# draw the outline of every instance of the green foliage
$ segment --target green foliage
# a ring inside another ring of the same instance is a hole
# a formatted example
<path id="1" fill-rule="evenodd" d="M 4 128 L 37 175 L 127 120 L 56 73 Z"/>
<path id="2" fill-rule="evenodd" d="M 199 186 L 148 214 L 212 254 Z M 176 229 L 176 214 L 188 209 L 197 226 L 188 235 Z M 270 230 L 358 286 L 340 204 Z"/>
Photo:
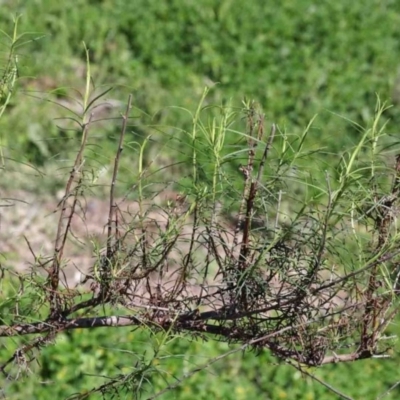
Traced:
<path id="1" fill-rule="evenodd" d="M 39 365 L 21 381 L 7 383 L 7 398 L 18 400 L 28 396 L 45 400 L 49 399 L 63 399 L 77 392 L 83 392 L 104 383 L 104 377 L 113 377 L 121 373 L 131 373 L 141 366 L 143 353 L 150 361 L 153 351 L 154 343 L 160 343 L 161 336 L 153 337 L 145 332 L 126 329 L 105 328 L 92 331 L 86 330 L 79 330 L 60 335 L 56 345 L 43 349 Z M 165 394 L 160 398 L 185 400 L 214 398 L 224 400 L 255 398 L 286 399 L 302 400 L 317 399 L 327 400 L 332 399 L 332 393 L 318 383 L 303 375 L 292 367 L 279 363 L 266 352 L 256 355 L 253 351 L 233 355 L 196 374 L 192 378 L 182 382 L 177 389 Z M 386 390 L 399 379 L 398 370 L 399 356 L 395 355 L 391 360 L 369 360 L 348 364 L 342 364 L 326 366 L 320 369 L 309 369 L 308 371 L 346 394 L 355 398 L 374 398 Z M 165 387 L 165 379 L 169 382 L 210 359 L 220 355 L 230 349 L 225 343 L 193 341 L 183 337 L 177 337 L 169 342 L 158 359 L 153 362 L 154 371 L 148 374 L 148 381 L 143 383 L 141 398 L 146 398 Z M 131 390 L 122 390 L 120 398 L 133 399 Z M 386 399 L 398 399 L 399 390 L 395 389 Z M 9 353 L 10 349 L 3 346 L 0 355 L 2 357 Z M 94 400 L 102 397 L 93 395 Z M 399 334 L 398 329 L 392 332 Z"/>
<path id="2" fill-rule="evenodd" d="M 268 119 L 299 135 L 313 115 L 320 114 L 311 134 L 316 146 L 326 147 L 329 152 L 336 152 L 353 143 L 358 130 L 330 113 L 337 113 L 364 126 L 372 118 L 376 92 L 381 98 L 398 100 L 396 81 L 398 68 L 397 45 L 400 39 L 399 7 L 396 2 L 371 0 L 362 3 L 345 1 L 317 4 L 312 0 L 253 2 L 244 8 L 239 0 L 211 0 L 204 2 L 176 0 L 167 2 L 137 0 L 127 3 L 122 1 L 80 2 L 71 5 L 50 0 L 3 5 L 0 25 L 10 25 L 7 13 L 23 12 L 20 30 L 27 32 L 37 32 L 33 37 L 46 36 L 30 45 L 29 51 L 21 51 L 23 65 L 19 66 L 21 76 L 39 76 L 38 80 L 26 79 L 20 83 L 28 90 L 48 91 L 61 85 L 74 87 L 82 91 L 79 81 L 85 61 L 82 40 L 89 45 L 93 68 L 93 78 L 97 85 L 104 84 L 119 86 L 112 96 L 126 101 L 124 86 L 134 93 L 134 105 L 154 118 L 151 123 L 164 126 L 164 136 L 169 134 L 168 124 L 186 129 L 190 122 L 182 113 L 166 111 L 165 106 L 179 105 L 190 109 L 197 101 L 205 84 L 219 83 L 208 100 L 214 104 L 230 98 L 237 104 L 244 95 L 256 99 L 266 111 Z M 27 119 L 28 109 L 38 108 L 38 104 L 21 95 L 3 130 L 8 133 L 7 145 L 25 154 L 33 161 L 47 160 L 51 151 L 46 148 L 51 136 L 60 150 L 63 146 L 56 128 L 50 129 L 48 115 L 55 116 L 61 112 L 48 108 Z M 393 130 L 400 120 L 393 111 L 388 129 Z M 26 128 L 37 123 L 44 129 Z M 17 135 L 18 142 L 11 141 Z"/>
<path id="3" fill-rule="evenodd" d="M 346 175 L 345 165 L 350 166 L 352 153 L 369 157 L 364 148 L 356 148 L 361 137 L 370 143 L 382 130 L 393 131 L 400 120 L 395 108 L 385 112 L 393 119 L 381 129 L 362 130 L 375 118 L 375 94 L 398 103 L 397 80 L 400 7 L 397 2 L 370 0 L 364 3 L 341 1 L 317 4 L 312 0 L 252 2 L 245 6 L 239 0 L 175 1 L 77 1 L 73 3 L 44 0 L 33 2 L 22 2 L 18 8 L 11 1 L 1 7 L 0 26 L 3 30 L 12 25 L 6 13 L 22 12 L 20 31 L 29 32 L 30 46 L 18 48 L 20 76 L 30 77 L 17 81 L 20 90 L 10 104 L 6 118 L 1 118 L 2 146 L 9 158 L 44 166 L 55 153 L 58 167 L 65 167 L 61 159 L 73 155 L 80 143 L 77 126 L 56 125 L 50 120 L 57 116 L 71 117 L 71 111 L 62 111 L 46 100 L 58 102 L 78 97 L 75 90 L 85 94 L 86 54 L 81 42 L 89 44 L 93 79 L 100 87 L 93 91 L 92 97 L 112 85 L 117 87 L 108 95 L 123 101 L 127 92 L 133 90 L 137 117 L 132 123 L 127 148 L 143 152 L 143 165 L 134 165 L 139 169 L 156 159 L 153 171 L 158 171 L 164 160 L 157 162 L 160 153 L 166 150 L 170 164 L 172 150 L 181 152 L 172 160 L 191 169 L 194 153 L 203 167 L 197 171 L 200 182 L 213 182 L 215 164 L 230 164 L 227 180 L 233 177 L 246 154 L 240 152 L 247 139 L 233 134 L 244 131 L 244 122 L 231 122 L 240 108 L 218 107 L 204 109 L 211 118 L 197 120 L 198 140 L 194 146 L 191 125 L 197 114 L 166 106 L 177 105 L 194 110 L 204 86 L 218 82 L 203 103 L 240 104 L 243 95 L 256 99 L 267 113 L 267 120 L 277 122 L 281 126 L 266 185 L 277 185 L 280 175 L 292 173 L 294 190 L 304 194 L 305 202 L 321 200 L 325 195 L 314 182 L 320 178 L 314 171 L 328 169 L 332 176 L 348 178 L 336 184 L 338 201 L 347 182 L 365 174 L 362 164 Z M 154 343 L 160 344 L 160 354 L 143 384 L 144 394 L 153 394 L 184 373 L 227 350 L 229 346 L 221 343 L 192 341 L 178 336 L 163 344 L 164 337 L 146 332 L 109 328 L 105 329 L 74 331 L 60 335 L 55 346 L 44 348 L 34 375 L 28 375 L 21 383 L 2 382 L 9 398 L 59 399 L 101 384 L 104 376 L 114 376 L 146 367 L 153 355 Z M 247 352 L 235 354 L 199 373 L 162 397 L 166 399 L 235 399 L 260 398 L 283 399 L 331 399 L 331 392 L 287 365 L 281 365 L 267 353 L 256 354 Z M 399 355 L 395 353 L 392 360 L 375 360 L 328 366 L 310 372 L 354 398 L 373 398 L 398 380 Z M 99 135 L 90 148 L 94 174 L 110 159 L 115 146 L 115 125 L 99 126 Z M 11 285 L 3 289 L 0 309 L 2 322 L 10 323 L 15 311 L 9 303 L 19 295 Z M 34 321 L 41 315 L 24 315 L 28 298 L 40 305 L 42 299 L 34 296 L 36 289 L 32 283 L 19 303 L 21 315 Z M 4 76 L 0 90 L 8 96 L 14 83 L 13 65 Z M 0 359 L 23 342 L 23 338 L 2 343 Z M 232 186 L 218 188 L 230 198 L 240 184 L 237 180 Z M 122 166 L 122 181 L 133 172 L 130 161 Z M 217 130 L 227 140 L 222 150 L 212 133 Z M 344 148 L 343 162 L 339 168 L 338 156 Z M 398 398 L 399 391 L 395 389 L 388 398 Z M 400 335 L 397 325 L 392 325 L 391 332 Z M 318 117 L 311 127 L 308 122 L 318 113 Z M 86 110 L 81 109 L 76 113 L 83 118 Z M 309 142 L 307 148 L 302 147 L 305 136 Z M 308 181 L 307 191 L 299 181 Z M 123 396 L 133 398 L 128 388 Z M 5 52 L 4 60 L 9 60 L 11 52 Z M 33 95 L 47 99 L 41 103 Z M 333 114 L 345 115 L 352 122 Z M 326 158 L 315 152 L 322 149 Z"/>

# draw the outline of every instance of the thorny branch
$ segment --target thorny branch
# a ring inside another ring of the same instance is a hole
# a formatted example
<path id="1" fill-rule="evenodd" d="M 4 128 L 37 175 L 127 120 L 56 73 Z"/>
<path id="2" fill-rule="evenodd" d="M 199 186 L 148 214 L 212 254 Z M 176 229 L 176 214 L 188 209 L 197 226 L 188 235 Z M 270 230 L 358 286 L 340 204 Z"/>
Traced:
<path id="1" fill-rule="evenodd" d="M 83 156 L 88 136 L 89 127 L 92 119 L 92 114 L 87 123 L 82 128 L 82 139 L 80 148 L 77 155 L 67 183 L 64 195 L 59 205 L 59 219 L 55 242 L 54 252 L 52 264 L 48 273 L 49 294 L 50 314 L 50 318 L 58 318 L 61 311 L 61 300 L 59 294 L 60 268 L 63 257 L 63 252 L 70 228 L 71 222 L 74 215 L 77 202 L 78 195 L 77 191 L 80 185 L 80 179 L 79 175 L 84 167 L 84 161 Z M 72 197 L 72 205 L 68 208 L 68 201 Z M 75 188 L 71 187 L 76 182 Z"/>
<path id="2" fill-rule="evenodd" d="M 360 347 L 362 351 L 374 350 L 377 344 L 377 335 L 380 333 L 379 326 L 383 324 L 387 326 L 388 321 L 391 321 L 394 315 L 388 320 L 382 317 L 386 314 L 392 303 L 389 299 L 385 299 L 380 296 L 375 295 L 380 286 L 379 279 L 379 263 L 371 269 L 367 290 L 365 295 L 366 301 Z M 384 246 L 389 242 L 391 234 L 390 230 L 391 224 L 395 216 L 394 207 L 398 201 L 400 192 L 400 154 L 396 158 L 395 173 L 390 196 L 379 199 L 375 216 L 373 217 L 378 237 L 376 248 L 378 254 Z"/>

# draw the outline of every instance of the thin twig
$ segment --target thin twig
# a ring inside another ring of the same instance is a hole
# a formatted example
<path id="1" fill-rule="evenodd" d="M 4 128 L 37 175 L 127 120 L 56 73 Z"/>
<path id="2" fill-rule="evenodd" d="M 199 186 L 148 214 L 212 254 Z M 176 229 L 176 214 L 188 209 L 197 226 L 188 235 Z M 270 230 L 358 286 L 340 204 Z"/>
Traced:
<path id="1" fill-rule="evenodd" d="M 88 121 L 83 128 L 81 145 L 77 155 L 67 183 L 64 195 L 59 205 L 60 209 L 60 214 L 57 229 L 52 265 L 49 271 L 48 278 L 48 284 L 50 288 L 50 294 L 49 298 L 50 308 L 50 317 L 55 319 L 61 310 L 61 306 L 58 292 L 60 268 L 64 248 L 70 227 L 70 223 L 74 213 L 74 208 L 71 209 L 70 214 L 67 219 L 67 225 L 65 228 L 63 222 L 66 217 L 67 209 L 67 202 L 72 192 L 72 185 L 75 180 L 78 173 L 81 169 L 83 164 L 83 156 L 87 141 L 90 123 L 93 115 L 91 114 Z M 76 198 L 77 194 L 74 195 Z"/>
<path id="2" fill-rule="evenodd" d="M 110 189 L 109 204 L 109 212 L 107 228 L 107 259 L 110 260 L 112 256 L 113 248 L 112 244 L 113 236 L 113 232 L 112 232 L 115 215 L 115 210 L 117 206 L 114 199 L 115 195 L 115 187 L 118 173 L 119 169 L 119 165 L 121 154 L 123 150 L 123 144 L 126 131 L 129 114 L 130 110 L 132 106 L 132 95 L 129 95 L 128 102 L 126 109 L 125 114 L 122 115 L 122 128 L 120 134 L 119 142 L 117 152 L 115 158 L 113 172 Z"/>

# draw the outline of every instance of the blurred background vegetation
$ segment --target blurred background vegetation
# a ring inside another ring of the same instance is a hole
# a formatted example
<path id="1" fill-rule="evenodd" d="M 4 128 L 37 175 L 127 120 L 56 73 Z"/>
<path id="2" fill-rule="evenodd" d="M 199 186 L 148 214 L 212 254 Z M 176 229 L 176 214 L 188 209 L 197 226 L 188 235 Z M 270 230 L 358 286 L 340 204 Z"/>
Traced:
<path id="1" fill-rule="evenodd" d="M 177 161 L 182 162 L 180 172 L 187 168 L 184 151 L 176 160 L 175 143 L 164 147 L 168 140 L 189 141 L 184 130 L 190 129 L 191 117 L 184 109 L 195 110 L 205 86 L 213 86 L 207 98 L 208 104 L 230 104 L 240 112 L 243 98 L 253 99 L 265 110 L 267 123 L 277 123 L 282 134 L 296 137 L 303 132 L 314 115 L 318 114 L 307 140 L 309 150 L 322 150 L 322 158 L 316 159 L 315 174 L 324 166 L 333 171 L 341 154 L 354 145 L 363 129 L 373 119 L 377 96 L 393 105 L 385 114 L 389 121 L 386 128 L 396 143 L 400 121 L 400 1 L 382 0 L 318 2 L 311 0 L 255 0 L 245 3 L 239 0 L 78 0 L 71 2 L 47 0 L 10 1 L 0 1 L 0 30 L 12 32 L 14 15 L 22 14 L 18 32 L 27 34 L 20 41 L 31 40 L 19 49 L 19 80 L 10 108 L 0 121 L 1 145 L 8 160 L 9 172 L 2 174 L 3 186 L 12 189 L 20 188 L 51 193 L 59 189 L 60 182 L 51 173 L 41 185 L 35 184 L 21 172 L 16 179 L 12 172 L 27 162 L 47 172 L 68 164 L 69 156 L 79 147 L 80 139 L 67 120 L 54 118 L 74 116 L 71 112 L 53 102 L 81 113 L 76 101 L 84 90 L 86 66 L 85 42 L 90 51 L 92 75 L 96 93 L 113 88 L 105 97 L 114 109 L 104 111 L 104 118 L 117 117 L 125 104 L 129 92 L 133 94 L 136 119 L 132 122 L 129 141 L 142 140 L 152 134 L 152 146 L 147 148 L 146 156 L 149 161 L 163 148 L 158 167 Z M 144 333 L 110 329 L 62 334 L 56 346 L 44 350 L 38 370 L 40 379 L 31 374 L 23 383 L 10 385 L 7 390 L 7 399 L 27 398 L 58 399 L 101 383 L 103 377 L 125 372 L 134 367 L 136 355 L 158 339 Z M 334 399 L 327 389 L 266 354 L 245 353 L 233 356 L 196 375 L 176 390 L 162 397 L 166 399 L 259 399 Z M 373 360 L 346 365 L 332 365 L 312 372 L 347 394 L 366 399 L 373 398 L 399 379 L 398 366 L 400 357 L 395 353 L 393 360 Z M 197 364 L 228 349 L 226 344 L 192 342 L 188 339 L 178 338 L 169 344 L 165 352 L 175 355 L 162 365 L 169 376 L 179 376 Z M 112 119 L 99 124 L 95 137 L 104 165 L 111 164 L 120 123 Z M 164 377 L 149 374 L 149 392 L 163 387 Z M 9 43 L 4 35 L 1 40 L 0 56 L 6 60 Z M 3 357 L 10 351 L 11 342 L 3 342 Z M 227 154 L 240 144 L 233 136 Z M 399 391 L 394 390 L 389 398 L 398 398 Z M 400 328 L 393 326 L 393 333 L 400 334 Z M 232 161 L 232 174 L 238 166 Z M 129 164 L 124 169 L 129 175 Z"/>

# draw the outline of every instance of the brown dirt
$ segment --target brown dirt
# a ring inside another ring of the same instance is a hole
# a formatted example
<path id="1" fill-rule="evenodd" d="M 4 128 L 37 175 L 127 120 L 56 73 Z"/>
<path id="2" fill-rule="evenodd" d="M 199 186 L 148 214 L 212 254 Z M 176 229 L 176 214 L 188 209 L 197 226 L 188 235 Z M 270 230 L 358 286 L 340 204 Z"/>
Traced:
<path id="1" fill-rule="evenodd" d="M 2 263 L 4 267 L 10 267 L 20 272 L 25 271 L 33 266 L 38 267 L 36 260 L 40 259 L 42 263 L 52 258 L 58 221 L 60 213 L 57 209 L 61 196 L 57 198 L 46 197 L 23 191 L 13 191 L 2 195 L 0 201 L 0 253 L 3 259 Z M 77 211 L 72 221 L 71 230 L 64 253 L 64 271 L 69 287 L 74 286 L 80 282 L 96 260 L 96 245 L 98 254 L 99 247 L 103 246 L 103 251 L 106 241 L 106 227 L 108 218 L 109 202 L 95 198 L 86 198 L 81 200 Z M 166 213 L 156 207 L 146 215 L 147 229 L 151 236 L 157 235 L 156 231 L 165 227 L 167 220 Z M 182 240 L 177 243 L 177 253 L 170 256 L 169 263 L 173 264 L 182 259 L 188 250 L 188 241 L 191 231 L 191 223 L 182 228 L 181 236 Z M 134 201 L 122 201 L 119 206 L 120 217 L 129 220 L 134 219 L 138 212 L 138 203 Z M 152 204 L 165 204 L 168 200 L 175 202 L 177 194 L 173 192 L 165 192 L 157 198 L 152 200 Z"/>

